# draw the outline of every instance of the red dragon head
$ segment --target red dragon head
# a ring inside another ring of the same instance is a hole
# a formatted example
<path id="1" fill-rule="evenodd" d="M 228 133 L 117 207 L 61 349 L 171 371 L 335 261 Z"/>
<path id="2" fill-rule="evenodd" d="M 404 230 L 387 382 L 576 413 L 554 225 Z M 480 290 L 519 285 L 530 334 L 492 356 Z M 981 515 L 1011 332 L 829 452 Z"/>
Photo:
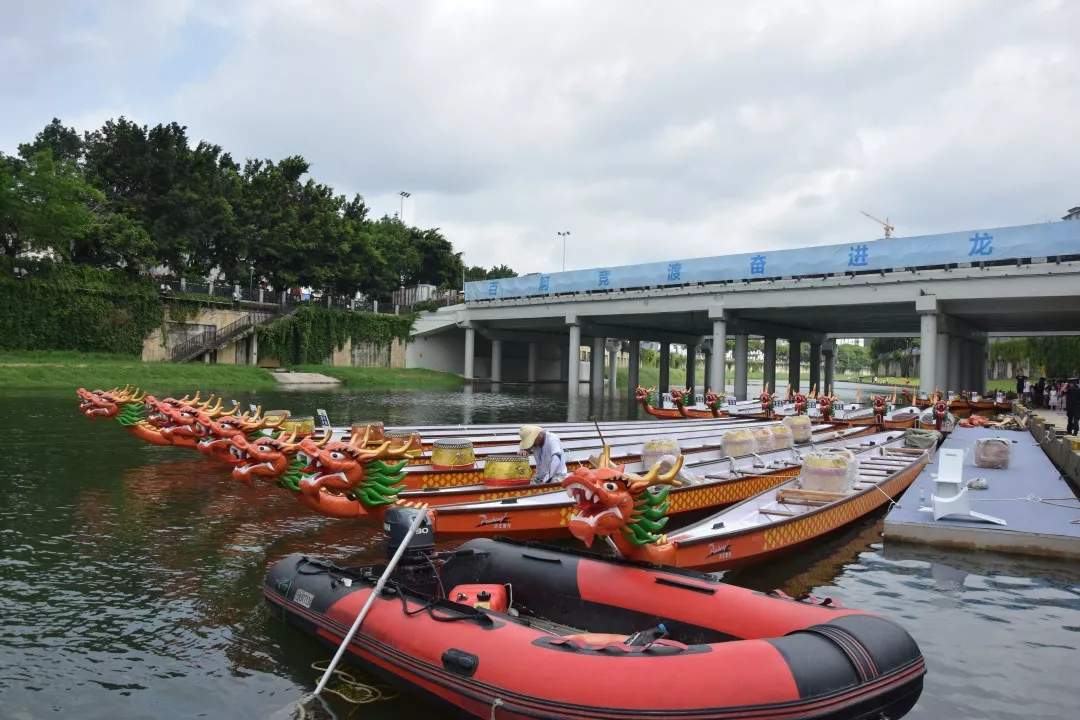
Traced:
<path id="1" fill-rule="evenodd" d="M 638 386 L 635 391 L 635 398 L 640 403 L 645 403 L 649 402 L 655 389 L 656 388 L 646 388 L 642 386 Z"/>
<path id="2" fill-rule="evenodd" d="M 834 402 L 838 399 L 827 393 L 823 393 L 817 399 L 819 411 L 823 420 L 827 421 L 832 418 Z"/>
<path id="3" fill-rule="evenodd" d="M 704 402 L 706 406 L 715 411 L 719 406 L 723 399 L 722 395 L 718 394 L 711 389 L 707 389 L 704 395 Z"/>
<path id="4" fill-rule="evenodd" d="M 623 466 L 614 465 L 610 459 L 610 447 L 606 446 L 596 468 L 581 466 L 563 480 L 563 487 L 576 504 L 568 528 L 574 536 L 590 547 L 596 536 L 614 536 L 617 545 L 643 546 L 648 544 L 665 545 L 666 537 L 656 534 L 666 525 L 668 508 L 667 495 L 670 487 L 680 483 L 676 478 L 683 464 L 683 456 L 679 456 L 671 469 L 662 475 L 659 463 L 643 475 L 627 472 Z M 649 490 L 656 487 L 658 491 Z"/>
<path id="5" fill-rule="evenodd" d="M 773 401 L 774 395 L 770 393 L 768 384 L 766 383 L 758 397 L 761 408 L 761 412 L 765 414 L 766 417 L 771 417 L 773 409 Z"/>
<path id="6" fill-rule="evenodd" d="M 80 411 L 89 418 L 115 418 L 120 411 L 121 405 L 128 403 L 136 403 L 141 402 L 143 398 L 138 389 L 131 390 L 130 385 L 121 390 L 115 389 L 108 391 L 87 391 L 81 387 L 78 391 L 80 398 Z"/>
<path id="7" fill-rule="evenodd" d="M 250 485 L 254 479 L 275 480 L 282 486 L 294 491 L 299 491 L 299 483 L 302 471 L 310 465 L 314 456 L 331 440 L 331 434 L 327 432 L 319 442 L 309 436 L 297 443 L 295 432 L 280 434 L 276 437 L 266 436 L 247 437 L 242 433 L 234 435 L 229 439 L 232 468 L 231 477 Z"/>
<path id="8" fill-rule="evenodd" d="M 691 390 L 688 388 L 682 389 L 674 388 L 669 391 L 670 398 L 678 407 L 682 407 L 686 405 L 687 398 L 691 396 Z"/>
<path id="9" fill-rule="evenodd" d="M 877 418 L 878 424 L 883 424 L 883 420 L 887 410 L 887 403 L 886 398 L 882 395 L 875 395 L 873 401 L 873 411 L 876 418 Z"/>
<path id="10" fill-rule="evenodd" d="M 806 414 L 808 403 L 807 396 L 801 392 L 795 392 L 794 397 L 794 405 L 795 415 Z"/>
<path id="11" fill-rule="evenodd" d="M 172 445 L 195 448 L 203 430 L 198 425 L 199 413 L 207 413 L 215 417 L 221 413 L 221 399 L 217 397 L 217 405 L 213 407 L 215 396 L 211 395 L 205 403 L 187 403 L 176 406 L 163 402 L 158 403 L 158 410 L 166 416 L 167 422 L 160 430 L 160 435 Z"/>
<path id="12" fill-rule="evenodd" d="M 231 410 L 215 415 L 207 411 L 202 411 L 197 414 L 196 430 L 200 438 L 197 447 L 199 452 L 223 463 L 232 464 L 236 463 L 236 456 L 230 452 L 231 445 L 230 439 L 238 435 L 250 435 L 266 429 L 276 429 L 285 420 L 285 416 L 270 418 L 261 417 L 261 406 L 253 412 L 236 415 L 238 406 L 234 406 Z"/>
<path id="13" fill-rule="evenodd" d="M 382 483 L 370 481 L 378 479 L 367 476 L 385 471 L 388 475 L 396 475 L 400 470 L 376 461 L 405 459 L 404 465 L 410 455 L 420 452 L 419 436 L 412 435 L 405 441 L 393 447 L 392 441 L 386 441 L 374 447 L 368 447 L 368 441 L 371 431 L 370 426 L 364 433 L 351 435 L 348 442 L 332 441 L 313 454 L 312 460 L 299 484 L 300 491 L 317 502 L 323 493 L 350 497 L 366 505 L 382 505 L 393 501 L 393 496 L 401 488 L 395 488 L 389 493 Z M 314 448 L 305 447 L 302 442 L 302 449 L 309 450 Z"/>

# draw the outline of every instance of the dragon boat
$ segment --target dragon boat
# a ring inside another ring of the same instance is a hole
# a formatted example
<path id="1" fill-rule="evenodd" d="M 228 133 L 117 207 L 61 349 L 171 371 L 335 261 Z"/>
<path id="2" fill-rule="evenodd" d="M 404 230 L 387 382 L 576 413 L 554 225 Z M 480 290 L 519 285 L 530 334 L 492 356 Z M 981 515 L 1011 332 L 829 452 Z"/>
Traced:
<path id="1" fill-rule="evenodd" d="M 678 567 L 717 570 L 747 565 L 790 550 L 847 525 L 900 496 L 930 459 L 929 450 L 903 448 L 904 433 L 896 432 L 862 438 L 859 444 L 836 450 L 851 456 L 842 466 L 844 473 L 857 466 L 853 484 L 837 491 L 800 488 L 800 478 L 793 478 L 667 536 L 657 534 L 667 513 L 658 511 L 648 500 L 642 505 L 643 489 L 641 479 L 612 464 L 593 469 L 579 468 L 562 482 L 576 502 L 568 522 L 570 532 L 589 546 L 597 536 L 607 538 L 622 557 Z"/>
<path id="2" fill-rule="evenodd" d="M 866 434 L 872 428 L 851 428 L 816 433 L 811 443 L 794 448 L 734 457 L 719 452 L 705 453 L 696 461 L 688 462 L 688 455 L 679 456 L 664 472 L 659 464 L 648 468 L 641 463 L 618 465 L 605 454 L 598 459 L 601 466 L 621 467 L 635 482 L 633 512 L 641 515 L 626 526 L 636 533 L 656 532 L 672 519 L 679 519 L 728 506 L 783 483 L 799 474 L 802 462 L 799 453 L 812 448 L 844 447 Z M 567 537 L 577 504 L 574 493 L 568 490 L 564 479 L 563 491 L 483 502 L 434 505 L 431 512 L 439 535 L 457 537 L 502 536 L 523 539 L 553 539 Z M 592 471 L 593 467 L 579 467 L 567 479 Z M 664 485 L 646 493 L 654 485 Z"/>
<path id="3" fill-rule="evenodd" d="M 290 434 L 274 437 L 262 436 L 252 440 L 240 435 L 232 438 L 234 459 L 232 477 L 249 483 L 256 478 L 277 483 L 280 487 L 293 492 L 303 505 L 323 515 L 339 518 L 369 518 L 378 521 L 388 505 L 399 503 L 436 505 L 467 502 L 469 498 L 504 499 L 544 493 L 564 495 L 558 485 L 532 486 L 527 484 L 527 478 L 514 478 L 517 482 L 509 485 L 488 480 L 486 484 L 438 489 L 417 486 L 407 466 L 407 453 L 414 448 L 409 440 L 394 446 L 388 441 L 374 448 L 369 446 L 367 436 L 354 436 L 348 441 L 316 440 L 311 437 L 300 439 Z M 712 459 L 712 465 L 725 455 L 717 449 L 720 445 L 703 442 L 699 447 L 674 450 Z M 596 458 L 583 458 L 575 462 L 585 464 Z M 763 461 L 760 456 L 750 456 L 749 462 Z M 628 448 L 639 455 L 631 456 L 640 460 L 640 450 Z M 610 457 L 611 449 L 609 445 L 603 450 Z M 768 427 L 756 428 L 768 432 Z"/>
<path id="4" fill-rule="evenodd" d="M 671 399 L 675 404 L 674 408 L 655 407 L 651 403 L 651 398 L 655 392 L 655 388 L 647 388 L 640 386 L 635 389 L 635 397 L 644 411 L 651 416 L 663 419 L 696 419 L 724 417 L 729 413 L 721 408 L 722 396 L 710 390 L 706 391 L 704 395 L 705 408 L 688 407 L 687 401 L 693 402 L 693 392 L 690 388 L 680 389 L 670 389 L 669 394 Z"/>
<path id="5" fill-rule="evenodd" d="M 912 708 L 921 692 L 926 663 L 909 634 L 890 620 L 812 597 L 796 600 L 779 593 L 764 594 L 723 583 L 711 576 L 509 540 L 476 539 L 451 551 L 435 552 L 432 528 L 422 525 L 380 595 L 371 598 L 384 565 L 342 567 L 300 555 L 287 556 L 269 567 L 262 591 L 275 616 L 332 646 L 340 644 L 361 608 L 371 601 L 370 611 L 347 647 L 347 658 L 395 685 L 432 701 L 441 714 L 482 718 L 609 720 L 653 718 L 795 720 L 875 720 L 900 718 Z M 396 509 L 387 518 L 388 552 L 394 552 L 409 532 L 409 512 Z"/>

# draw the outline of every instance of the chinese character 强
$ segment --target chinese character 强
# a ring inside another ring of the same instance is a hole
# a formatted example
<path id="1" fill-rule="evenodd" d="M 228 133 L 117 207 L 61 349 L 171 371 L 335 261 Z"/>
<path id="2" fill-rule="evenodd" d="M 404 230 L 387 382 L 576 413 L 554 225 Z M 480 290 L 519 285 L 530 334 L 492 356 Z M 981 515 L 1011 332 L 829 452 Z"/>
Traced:
<path id="1" fill-rule="evenodd" d="M 993 236 L 988 233 L 975 233 L 969 240 L 971 243 L 971 248 L 969 252 L 969 256 L 990 256 L 993 252 L 992 242 Z"/>
<path id="2" fill-rule="evenodd" d="M 549 285 L 550 275 L 541 275 L 539 279 L 539 283 L 538 290 L 540 292 L 545 292 L 545 293 L 549 291 Z"/>
<path id="3" fill-rule="evenodd" d="M 681 278 L 681 263 L 678 262 L 668 263 L 667 278 L 668 281 L 679 281 Z"/>
<path id="4" fill-rule="evenodd" d="M 488 289 L 488 293 L 489 297 L 493 297 L 497 296 L 498 290 L 498 282 L 494 281 L 489 282 Z"/>
<path id="5" fill-rule="evenodd" d="M 849 248 L 849 256 L 848 267 L 859 267 L 868 265 L 868 259 L 869 249 L 867 245 L 862 244 L 860 245 L 854 245 Z"/>
<path id="6" fill-rule="evenodd" d="M 598 286 L 603 287 L 609 287 L 610 284 L 609 279 L 609 270 L 600 270 L 598 273 Z"/>
<path id="7" fill-rule="evenodd" d="M 766 261 L 766 256 L 762 255 L 755 255 L 751 257 L 750 264 L 750 271 L 752 275 L 763 275 L 765 271 Z"/>

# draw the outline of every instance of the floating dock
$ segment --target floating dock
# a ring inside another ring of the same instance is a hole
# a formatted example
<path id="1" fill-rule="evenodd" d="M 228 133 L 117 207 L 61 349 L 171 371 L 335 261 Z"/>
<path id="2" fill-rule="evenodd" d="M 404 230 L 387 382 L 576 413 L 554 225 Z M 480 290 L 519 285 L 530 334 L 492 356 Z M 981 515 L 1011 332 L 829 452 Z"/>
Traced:
<path id="1" fill-rule="evenodd" d="M 932 512 L 920 510 L 920 505 L 930 505 L 935 488 L 940 452 L 922 472 L 885 519 L 884 535 L 887 541 L 902 541 L 944 546 L 988 549 L 1005 552 L 1066 558 L 1080 558 L 1080 504 L 1070 487 L 1031 433 L 1024 431 L 1004 431 L 996 429 L 958 427 L 940 447 L 965 450 L 962 479 L 964 483 L 975 478 L 985 478 L 989 486 L 986 490 L 968 489 L 972 510 L 1006 521 L 1005 525 L 992 524 L 970 518 L 948 517 L 935 521 Z M 1010 440 L 1011 454 L 1009 466 L 1003 470 L 975 466 L 973 448 L 977 439 L 993 437 Z"/>

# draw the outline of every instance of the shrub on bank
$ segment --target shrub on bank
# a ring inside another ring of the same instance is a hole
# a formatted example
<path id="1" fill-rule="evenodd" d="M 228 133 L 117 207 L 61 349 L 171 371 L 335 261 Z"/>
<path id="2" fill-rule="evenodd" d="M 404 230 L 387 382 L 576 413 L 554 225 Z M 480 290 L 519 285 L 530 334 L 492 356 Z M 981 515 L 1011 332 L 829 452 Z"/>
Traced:
<path id="1" fill-rule="evenodd" d="M 264 357 L 277 357 L 284 365 L 324 363 L 335 350 L 342 348 L 347 341 L 375 343 L 379 345 L 389 345 L 394 339 L 407 340 L 416 315 L 388 315 L 350 311 L 311 306 L 301 308 L 291 315 L 258 328 L 259 353 Z"/>

